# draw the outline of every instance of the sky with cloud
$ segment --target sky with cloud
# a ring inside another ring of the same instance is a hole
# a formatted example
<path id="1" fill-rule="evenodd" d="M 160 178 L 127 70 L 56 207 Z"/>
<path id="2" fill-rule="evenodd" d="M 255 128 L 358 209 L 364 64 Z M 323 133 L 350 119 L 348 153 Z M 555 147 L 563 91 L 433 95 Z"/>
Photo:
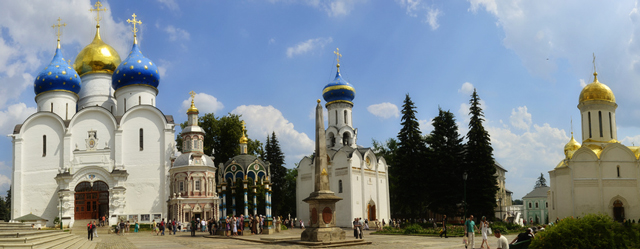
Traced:
<path id="1" fill-rule="evenodd" d="M 138 39 L 142 53 L 158 65 L 161 76 L 157 105 L 165 114 L 173 115 L 177 123 L 185 122 L 190 90 L 196 92 L 196 105 L 203 112 L 212 112 L 219 116 L 229 113 L 240 114 L 246 122 L 250 138 L 264 141 L 267 135 L 276 132 L 286 157 L 287 167 L 293 167 L 304 156 L 313 153 L 313 111 L 325 85 L 335 76 L 335 49 L 340 48 L 342 76 L 356 88 L 353 113 L 354 126 L 358 129 L 358 145 L 371 146 L 372 139 L 385 140 L 398 135 L 404 94 L 410 94 L 417 108 L 417 116 L 424 135 L 432 130 L 431 119 L 437 115 L 439 107 L 454 112 L 461 134 L 466 134 L 470 93 L 477 89 L 486 117 L 485 125 L 491 136 L 495 158 L 507 171 L 507 187 L 519 199 L 532 189 L 536 178 L 552 169 L 563 156 L 562 148 L 569 139 L 574 118 L 573 130 L 580 134 L 578 96 L 582 88 L 593 80 L 593 53 L 600 80 L 613 90 L 619 107 L 617 111 L 618 137 L 625 145 L 640 144 L 640 83 L 640 14 L 637 1 L 627 0 L 614 1 L 578 0 L 559 1 L 485 0 L 451 1 L 404 0 L 386 1 L 358 0 L 261 0 L 215 1 L 176 0 L 122 1 L 103 1 L 106 12 L 101 14 L 101 36 L 104 41 L 114 47 L 123 59 L 130 49 L 133 38 L 127 21 L 134 12 L 143 23 L 139 27 Z M 47 1 L 43 0 L 21 1 L 0 0 L 0 133 L 11 134 L 13 127 L 35 112 L 33 79 L 52 59 L 56 41 L 53 25 L 59 17 L 67 24 L 62 33 L 62 54 L 73 61 L 78 52 L 92 40 L 95 33 L 94 13 L 88 11 L 96 1 L 83 0 Z M 12 161 L 10 137 L 0 139 L 0 194 L 4 194 L 10 185 Z"/>

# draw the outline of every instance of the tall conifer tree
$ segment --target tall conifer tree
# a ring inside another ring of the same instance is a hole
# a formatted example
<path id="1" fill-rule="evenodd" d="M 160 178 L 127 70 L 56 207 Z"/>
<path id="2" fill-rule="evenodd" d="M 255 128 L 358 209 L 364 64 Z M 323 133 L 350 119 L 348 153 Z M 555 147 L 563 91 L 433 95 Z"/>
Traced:
<path id="1" fill-rule="evenodd" d="M 274 216 L 283 215 L 285 200 L 285 193 L 287 169 L 285 167 L 285 157 L 281 149 L 277 138 L 275 132 L 272 132 L 272 135 L 267 137 L 267 144 L 265 147 L 266 160 L 270 163 L 270 182 L 272 185 L 272 198 L 271 202 L 273 206 Z"/>
<path id="2" fill-rule="evenodd" d="M 475 88 L 470 100 L 470 115 L 469 130 L 466 136 L 468 140 L 466 145 L 465 162 L 465 169 L 468 173 L 467 187 L 467 192 L 468 214 L 473 214 L 478 217 L 483 216 L 490 218 L 495 217 L 496 198 L 496 194 L 498 190 L 497 184 L 495 162 L 489 134 L 484 128 L 483 123 L 485 121 L 483 112 L 480 106 L 480 99 Z"/>
<path id="3" fill-rule="evenodd" d="M 402 127 L 398 135 L 397 151 L 396 156 L 395 165 L 389 167 L 391 178 L 393 181 L 391 186 L 395 188 L 391 192 L 392 209 L 395 213 L 403 215 L 417 215 L 423 208 L 422 202 L 426 200 L 425 195 L 427 192 L 423 187 L 425 173 L 423 168 L 425 162 L 424 158 L 426 149 L 419 127 L 419 123 L 416 117 L 416 108 L 408 93 L 405 98 L 403 106 L 401 123 Z"/>
<path id="4" fill-rule="evenodd" d="M 426 140 L 429 147 L 429 162 L 428 175 L 431 176 L 427 183 L 431 198 L 430 199 L 429 209 L 434 212 L 451 216 L 456 215 L 459 205 L 463 199 L 463 159 L 464 147 L 462 143 L 462 137 L 458 132 L 458 128 L 453 114 L 449 111 L 443 111 L 440 107 L 438 116 L 434 118 L 432 123 L 434 128 Z"/>

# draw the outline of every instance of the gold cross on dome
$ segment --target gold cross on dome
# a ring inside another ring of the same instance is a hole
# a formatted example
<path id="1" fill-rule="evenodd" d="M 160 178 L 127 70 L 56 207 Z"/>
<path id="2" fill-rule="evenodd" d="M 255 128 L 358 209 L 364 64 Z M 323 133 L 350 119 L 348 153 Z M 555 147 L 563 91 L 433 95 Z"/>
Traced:
<path id="1" fill-rule="evenodd" d="M 57 28 L 56 34 L 58 42 L 59 40 L 60 42 L 60 38 L 62 34 L 62 32 L 61 28 L 66 26 L 66 23 L 62 23 L 61 25 L 61 19 L 60 17 L 57 19 L 58 23 L 53 25 L 52 24 L 52 28 L 56 29 Z"/>
<path id="2" fill-rule="evenodd" d="M 245 121 L 243 121 L 245 120 L 241 121 L 243 133 L 243 137 L 244 136 L 244 132 L 246 129 L 245 125 Z"/>
<path id="3" fill-rule="evenodd" d="M 129 23 L 133 23 L 133 27 L 131 31 L 134 33 L 134 37 L 138 36 L 137 35 L 138 29 L 136 28 L 136 24 L 141 24 L 143 23 L 139 20 L 136 20 L 136 15 L 135 13 L 131 16 L 133 17 L 132 21 L 131 19 L 127 19 L 128 24 Z"/>
<path id="4" fill-rule="evenodd" d="M 593 62 L 594 72 L 596 72 L 596 66 L 595 62 L 596 58 L 595 53 L 593 53 Z"/>
<path id="5" fill-rule="evenodd" d="M 191 94 L 192 99 L 194 99 L 196 95 L 197 94 L 193 91 L 189 92 L 190 96 Z"/>
<path id="6" fill-rule="evenodd" d="M 339 53 L 339 48 L 336 48 L 336 51 L 334 51 L 334 54 L 336 54 L 337 65 L 336 65 L 338 69 L 338 73 L 339 72 L 339 68 L 340 66 L 339 61 L 340 63 L 340 57 L 343 55 Z"/>
<path id="7" fill-rule="evenodd" d="M 90 12 L 96 11 L 97 13 L 97 17 L 95 19 L 97 22 L 97 26 L 99 26 L 99 22 L 103 19 L 101 18 L 99 12 L 101 11 L 105 11 L 106 13 L 107 9 L 105 8 L 101 8 L 103 9 L 99 8 L 104 6 L 99 2 L 101 1 L 97 1 L 94 5 L 95 9 L 90 9 Z"/>

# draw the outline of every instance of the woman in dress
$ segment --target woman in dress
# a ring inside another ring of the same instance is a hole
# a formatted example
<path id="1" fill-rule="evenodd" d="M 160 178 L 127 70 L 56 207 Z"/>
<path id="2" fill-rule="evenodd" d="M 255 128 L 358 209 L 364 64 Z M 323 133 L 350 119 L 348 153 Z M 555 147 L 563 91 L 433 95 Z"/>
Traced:
<path id="1" fill-rule="evenodd" d="M 226 227 L 225 235 L 228 236 L 229 236 L 230 230 L 230 219 L 228 216 L 225 221 Z"/>
<path id="2" fill-rule="evenodd" d="M 485 248 L 484 247 L 485 242 L 487 245 L 487 249 L 490 249 L 488 242 L 487 233 L 488 235 L 489 224 L 484 215 L 482 218 L 481 225 L 482 241 L 481 248 Z"/>
<path id="3" fill-rule="evenodd" d="M 134 232 L 137 233 L 139 230 L 139 224 L 136 220 L 135 224 L 135 228 Z"/>
<path id="4" fill-rule="evenodd" d="M 235 236 L 239 235 L 237 233 L 237 222 L 236 217 L 233 217 L 232 224 L 233 231 L 233 235 Z"/>

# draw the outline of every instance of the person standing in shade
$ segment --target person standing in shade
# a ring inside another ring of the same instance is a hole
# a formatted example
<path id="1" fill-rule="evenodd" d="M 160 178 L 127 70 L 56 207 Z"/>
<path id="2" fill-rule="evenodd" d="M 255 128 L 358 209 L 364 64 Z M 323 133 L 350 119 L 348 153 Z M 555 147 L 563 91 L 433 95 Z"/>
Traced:
<path id="1" fill-rule="evenodd" d="M 498 240 L 497 249 L 509 249 L 509 244 L 507 239 L 502 234 L 501 236 L 501 231 L 498 229 L 492 232 L 494 232 L 494 236 L 499 239 Z"/>
<path id="2" fill-rule="evenodd" d="M 474 221 L 473 220 L 474 216 L 472 215 L 471 214 L 469 218 L 465 223 L 465 234 L 467 238 L 467 243 L 465 244 L 465 248 L 469 248 L 468 247 L 470 244 L 472 249 L 473 248 L 475 244 L 474 237 L 475 229 L 477 229 L 477 228 Z"/>
<path id="3" fill-rule="evenodd" d="M 447 216 L 445 215 L 443 216 L 442 225 L 442 231 L 443 231 L 440 235 L 440 237 L 442 237 L 444 233 L 444 237 L 447 238 L 448 238 L 447 233 Z"/>
<path id="4" fill-rule="evenodd" d="M 197 223 L 194 216 L 193 218 L 192 216 L 192 220 L 190 226 L 191 224 L 191 237 L 195 237 L 195 233 L 197 228 Z"/>

